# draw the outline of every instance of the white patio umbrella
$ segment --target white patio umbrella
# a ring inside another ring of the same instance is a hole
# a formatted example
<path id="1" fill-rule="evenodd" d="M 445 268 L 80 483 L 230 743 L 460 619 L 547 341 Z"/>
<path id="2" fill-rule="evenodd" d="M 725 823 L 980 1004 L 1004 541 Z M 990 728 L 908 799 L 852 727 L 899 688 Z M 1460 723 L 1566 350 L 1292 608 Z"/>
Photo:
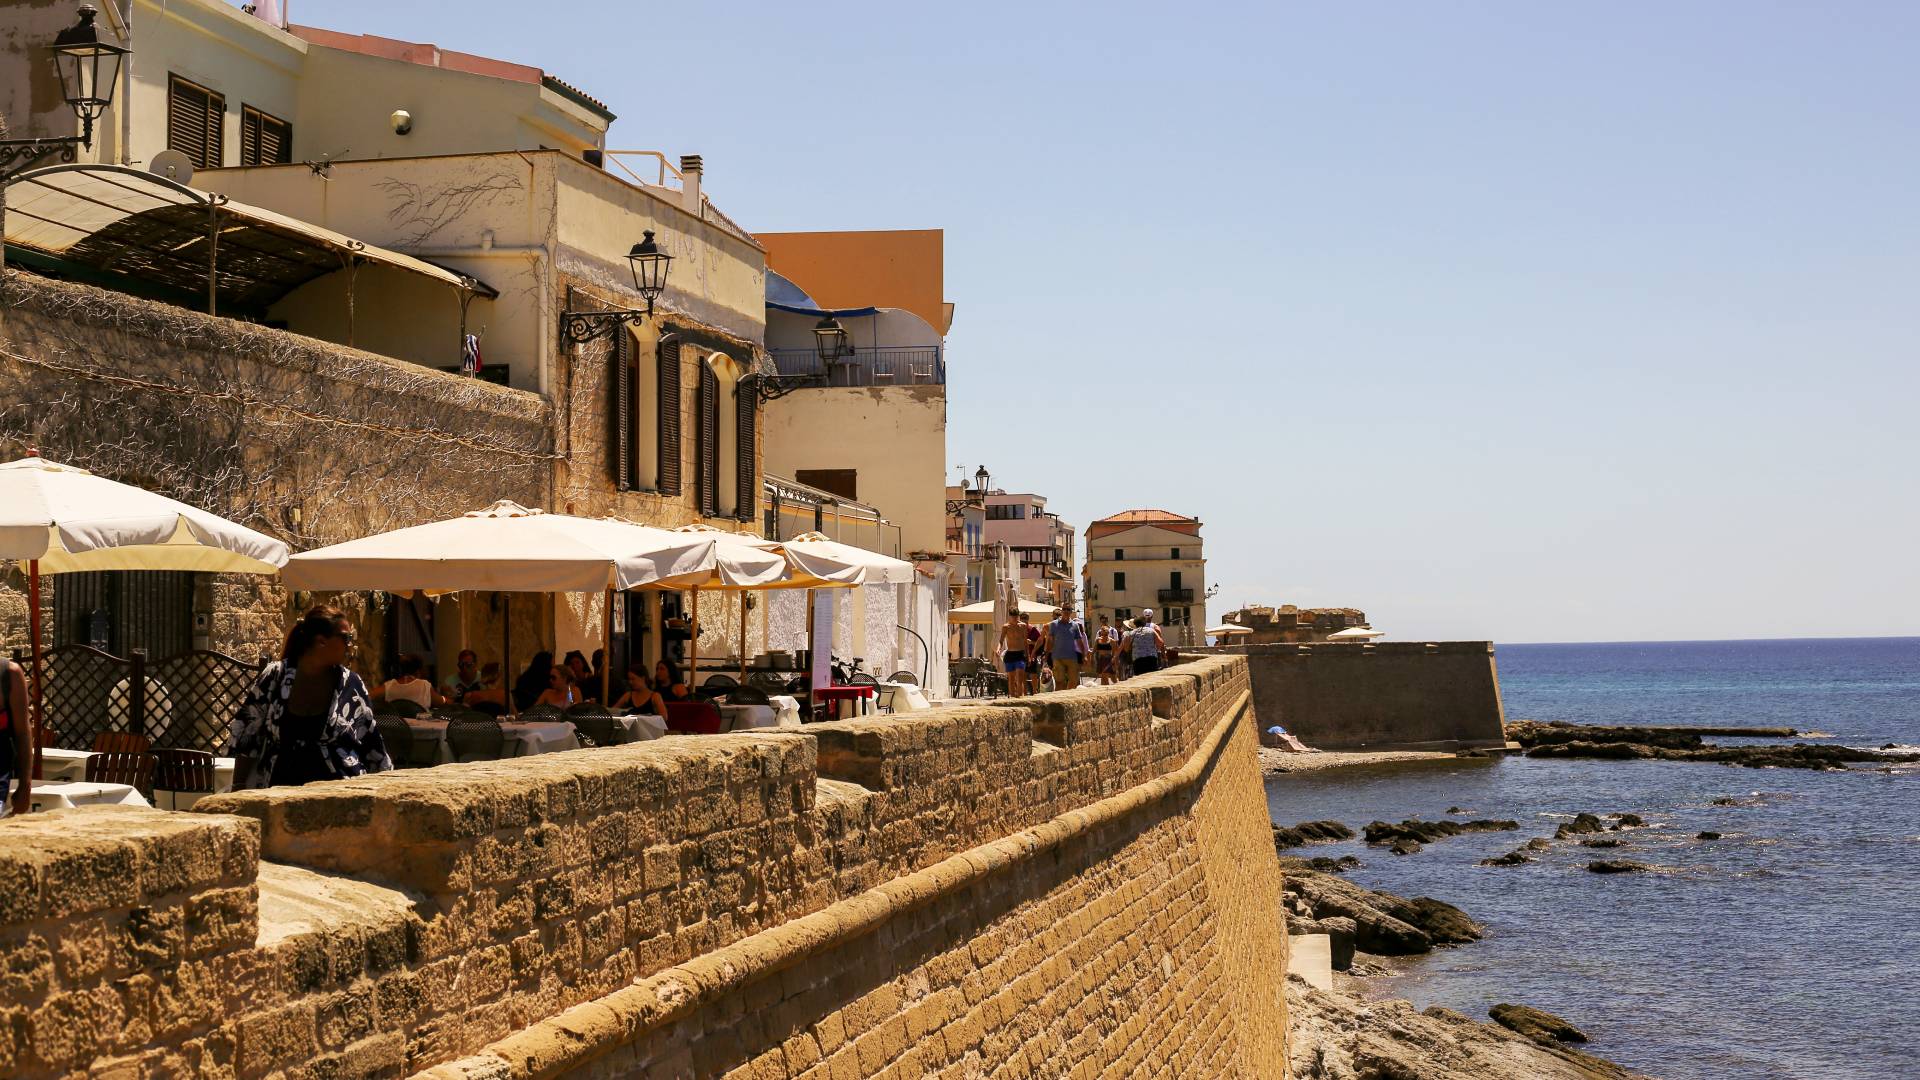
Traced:
<path id="1" fill-rule="evenodd" d="M 995 605 L 994 601 L 984 601 L 948 610 L 948 621 L 955 623 L 984 623 L 989 624 L 993 622 Z M 1054 606 L 1039 603 L 1023 597 L 1018 600 L 1018 612 L 1030 615 L 1051 615 L 1055 609 Z"/>
<path id="2" fill-rule="evenodd" d="M 787 551 L 785 543 L 747 534 L 727 532 L 705 524 L 690 524 L 678 528 L 674 532 L 710 538 L 724 558 L 707 580 L 686 586 L 691 594 L 691 627 L 688 673 L 689 687 L 693 686 L 698 672 L 699 597 L 702 590 L 739 591 L 759 591 L 847 587 L 859 583 L 817 574 L 796 562 Z M 741 613 L 741 677 L 745 675 L 746 641 L 746 608 L 743 602 Z M 820 558 L 812 569 L 838 569 Z"/>
<path id="3" fill-rule="evenodd" d="M 300 553 L 289 559 L 282 575 L 289 589 L 318 590 L 368 589 L 399 593 L 476 591 L 521 592 L 605 592 L 647 587 L 683 586 L 707 580 L 722 565 L 734 565 L 709 538 L 608 519 L 595 519 L 548 513 L 503 500 L 483 510 Z M 782 562 L 775 556 L 763 560 L 777 573 Z M 511 663 L 509 635 L 502 664 Z M 611 626 L 610 601 L 606 624 Z"/>
<path id="4" fill-rule="evenodd" d="M 1366 641 L 1385 636 L 1385 632 L 1366 627 L 1354 627 L 1329 635 L 1328 641 Z"/>
<path id="5" fill-rule="evenodd" d="M 819 532 L 809 532 L 779 543 L 789 563 L 799 575 L 845 584 L 905 584 L 914 581 L 916 573 L 913 563 L 834 541 Z"/>
<path id="6" fill-rule="evenodd" d="M 1234 624 L 1223 624 L 1208 628 L 1204 632 L 1207 636 L 1218 637 L 1224 637 L 1246 635 L 1254 633 L 1252 629 Z"/>
<path id="7" fill-rule="evenodd" d="M 39 592 L 41 575 L 80 571 L 129 570 L 272 573 L 288 560 L 288 547 L 282 542 L 185 503 L 36 456 L 0 464 L 0 558 L 27 562 L 33 675 L 35 736 L 42 719 L 42 651 Z"/>

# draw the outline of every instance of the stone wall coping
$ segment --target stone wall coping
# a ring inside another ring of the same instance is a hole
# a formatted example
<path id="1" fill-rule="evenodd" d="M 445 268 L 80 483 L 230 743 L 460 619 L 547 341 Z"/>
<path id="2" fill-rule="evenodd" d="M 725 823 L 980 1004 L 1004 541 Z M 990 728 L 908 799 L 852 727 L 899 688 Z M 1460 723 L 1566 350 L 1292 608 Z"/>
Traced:
<path id="1" fill-rule="evenodd" d="M 1202 655 L 1307 655 L 1357 658 L 1376 655 L 1400 656 L 1422 654 L 1463 655 L 1486 655 L 1495 652 L 1493 641 L 1435 641 L 1271 643 L 1193 647 L 1182 652 L 1196 652 Z"/>
<path id="2" fill-rule="evenodd" d="M 230 818 L 200 817 L 146 808 L 101 805 L 10 817 L 0 822 L 0 925 L 14 925 L 154 903 L 166 898 L 219 886 L 252 884 L 256 876 L 260 833 L 258 823 Z"/>
<path id="3" fill-rule="evenodd" d="M 848 942 L 894 918 L 1050 852 L 1062 844 L 1094 832 L 1201 780 L 1252 703 L 1250 691 L 1242 691 L 1179 769 L 1017 833 L 988 842 L 797 919 L 767 929 L 657 973 L 628 988 L 579 1005 L 489 1045 L 481 1053 L 416 1073 L 417 1080 L 518 1080 L 556 1076 L 582 1066 L 652 1028 L 673 1022 L 724 994 Z M 888 725 L 884 719 L 846 722 L 855 725 Z"/>

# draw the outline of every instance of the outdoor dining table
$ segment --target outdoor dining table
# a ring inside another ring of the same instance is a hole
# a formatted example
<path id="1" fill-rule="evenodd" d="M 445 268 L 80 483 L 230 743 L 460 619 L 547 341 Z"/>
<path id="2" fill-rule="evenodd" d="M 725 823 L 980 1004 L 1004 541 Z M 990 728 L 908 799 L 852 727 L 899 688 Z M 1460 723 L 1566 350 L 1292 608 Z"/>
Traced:
<path id="1" fill-rule="evenodd" d="M 813 694 L 818 703 L 832 708 L 836 716 L 842 715 L 843 706 L 850 705 L 859 712 L 863 713 L 869 711 L 877 689 L 876 685 L 833 685 L 835 686 L 815 688 Z"/>
<path id="2" fill-rule="evenodd" d="M 95 751 L 75 750 L 47 747 L 42 749 L 42 775 L 45 781 L 84 781 L 86 760 L 93 755 Z M 214 762 L 215 777 L 214 788 L 215 793 L 232 791 L 235 760 L 230 757 L 215 757 Z"/>
<path id="3" fill-rule="evenodd" d="M 798 726 L 797 711 L 792 720 L 784 720 L 782 711 L 773 705 L 745 704 L 721 704 L 718 708 L 726 722 L 722 730 L 736 732 L 756 729 Z"/>
<path id="4" fill-rule="evenodd" d="M 881 683 L 882 690 L 890 691 L 890 707 L 893 712 L 919 711 L 929 709 L 931 705 L 920 686 L 913 683 Z"/>
<path id="5" fill-rule="evenodd" d="M 68 809 L 86 805 L 120 805 L 145 807 L 151 804 L 132 786 L 124 784 L 77 781 L 57 782 L 43 782 L 33 784 L 31 794 L 33 811 L 37 812 L 60 809 Z"/>
<path id="6" fill-rule="evenodd" d="M 503 719 L 499 721 L 505 740 L 501 757 L 508 758 L 577 749 L 579 745 L 572 725 L 564 720 L 520 721 Z M 405 719 L 415 738 L 424 738 L 436 741 L 435 761 L 442 764 L 454 762 L 452 749 L 446 738 L 447 722 L 426 716 Z"/>

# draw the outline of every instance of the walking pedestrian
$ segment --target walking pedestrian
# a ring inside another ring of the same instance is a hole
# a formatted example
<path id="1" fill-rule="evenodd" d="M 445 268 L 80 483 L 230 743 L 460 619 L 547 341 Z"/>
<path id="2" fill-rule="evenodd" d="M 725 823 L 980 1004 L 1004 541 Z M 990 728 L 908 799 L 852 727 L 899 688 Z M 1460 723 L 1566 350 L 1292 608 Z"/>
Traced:
<path id="1" fill-rule="evenodd" d="M 1026 678 L 1028 654 L 1028 634 L 1021 615 L 1015 610 L 1000 630 L 1003 665 L 1007 676 L 1009 697 L 1020 697 L 1026 694 Z"/>
<path id="2" fill-rule="evenodd" d="M 1160 627 L 1153 622 L 1153 612 L 1151 608 L 1143 610 L 1130 637 L 1130 652 L 1133 674 L 1149 673 L 1159 669 L 1162 657 L 1167 648 Z"/>
<path id="3" fill-rule="evenodd" d="M 1111 624 L 1109 615 L 1103 613 L 1098 618 L 1099 626 L 1096 632 L 1093 647 L 1096 671 L 1101 685 L 1109 685 L 1115 682 L 1115 652 L 1120 639 L 1120 631 Z"/>
<path id="4" fill-rule="evenodd" d="M 234 718 L 231 755 L 235 758 L 235 788 L 249 788 L 301 784 L 322 780 L 343 779 L 393 768 L 377 726 L 368 692 L 360 676 L 347 668 L 346 661 L 354 639 L 353 627 L 339 609 L 324 605 L 311 608 L 289 632 L 281 660 L 265 665 Z"/>
<path id="5" fill-rule="evenodd" d="M 1073 689 L 1079 685 L 1081 668 L 1088 655 L 1089 647 L 1083 625 L 1076 619 L 1072 608 L 1064 607 L 1055 609 L 1055 619 L 1046 627 L 1043 637 L 1050 653 L 1050 669 L 1056 689 Z"/>
<path id="6" fill-rule="evenodd" d="M 26 679 L 21 669 L 6 658 L 0 656 L 0 817 L 30 812 L 31 806 L 33 742 L 27 708 Z M 10 778 L 18 785 L 8 798 L 7 789 Z"/>

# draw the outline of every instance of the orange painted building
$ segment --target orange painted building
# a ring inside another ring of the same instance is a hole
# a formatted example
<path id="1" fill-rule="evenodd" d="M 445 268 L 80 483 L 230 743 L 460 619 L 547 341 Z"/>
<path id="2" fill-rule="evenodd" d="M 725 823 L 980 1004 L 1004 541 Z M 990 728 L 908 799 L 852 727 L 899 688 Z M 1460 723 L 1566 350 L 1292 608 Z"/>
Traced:
<path id="1" fill-rule="evenodd" d="M 905 309 L 918 316 L 943 335 L 950 331 L 954 307 L 944 299 L 944 236 L 943 229 L 772 233 L 755 233 L 767 252 L 767 266 L 790 280 L 825 308 L 888 307 Z"/>

